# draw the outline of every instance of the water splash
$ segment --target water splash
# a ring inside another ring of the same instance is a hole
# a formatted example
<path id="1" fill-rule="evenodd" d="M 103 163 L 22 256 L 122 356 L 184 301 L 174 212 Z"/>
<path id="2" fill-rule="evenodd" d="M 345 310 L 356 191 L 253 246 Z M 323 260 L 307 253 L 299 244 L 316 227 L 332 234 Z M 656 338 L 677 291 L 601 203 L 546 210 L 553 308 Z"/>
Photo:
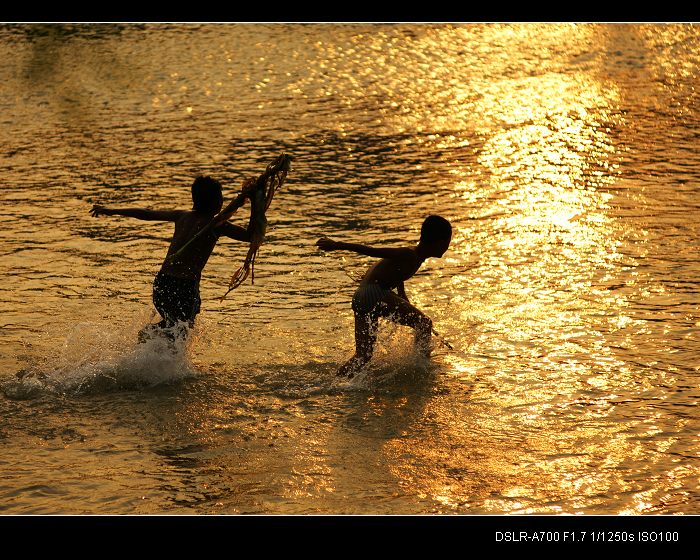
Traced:
<path id="1" fill-rule="evenodd" d="M 196 331 L 186 343 L 180 340 L 173 342 L 162 336 L 151 337 L 140 343 L 135 343 L 134 328 L 122 329 L 96 322 L 83 322 L 74 326 L 65 339 L 59 352 L 54 356 L 49 356 L 41 362 L 19 370 L 15 377 L 0 386 L 6 397 L 14 399 L 29 399 L 48 394 L 90 394 L 122 390 L 135 390 L 175 382 L 198 375 L 188 357 L 188 349 L 196 338 Z"/>
<path id="2" fill-rule="evenodd" d="M 372 359 L 368 365 L 354 375 L 351 379 L 341 378 L 335 378 L 331 386 L 336 391 L 384 392 L 409 391 L 423 385 L 440 367 L 438 362 L 422 354 L 416 347 L 414 342 L 413 331 L 404 327 L 400 327 L 389 321 L 382 321 L 378 339 Z M 433 344 L 433 353 L 438 347 L 434 339 Z"/>

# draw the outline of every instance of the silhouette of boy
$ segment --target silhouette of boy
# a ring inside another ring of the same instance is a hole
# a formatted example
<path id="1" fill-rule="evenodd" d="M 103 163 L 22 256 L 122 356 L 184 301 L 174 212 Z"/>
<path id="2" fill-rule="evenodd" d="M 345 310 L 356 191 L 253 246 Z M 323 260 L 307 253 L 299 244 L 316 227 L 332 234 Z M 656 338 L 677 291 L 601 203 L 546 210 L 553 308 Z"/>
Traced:
<path id="1" fill-rule="evenodd" d="M 175 253 L 211 221 L 223 206 L 222 186 L 219 182 L 207 176 L 199 176 L 193 181 L 192 190 L 193 210 L 156 210 L 133 208 L 109 208 L 95 204 L 90 212 L 95 218 L 101 215 L 130 217 L 142 220 L 174 222 L 175 230 L 165 259 L 153 283 L 153 302 L 162 319 L 159 323 L 146 326 L 139 334 L 139 341 L 143 342 L 151 335 L 158 332 L 163 334 L 173 341 L 177 338 L 186 338 L 188 331 L 194 324 L 196 315 L 200 312 L 201 302 L 199 291 L 201 274 L 219 238 L 223 236 L 240 241 L 250 241 L 250 231 L 226 221 L 195 240 L 182 255 L 173 260 L 168 258 Z"/>
<path id="2" fill-rule="evenodd" d="M 426 315 L 410 303 L 405 292 L 404 281 L 413 276 L 428 257 L 442 257 L 449 246 L 452 235 L 450 222 L 441 216 L 431 215 L 423 221 L 418 246 L 406 248 L 381 248 L 358 244 L 335 241 L 325 237 L 317 240 L 317 246 L 324 251 L 346 250 L 381 259 L 366 272 L 352 299 L 352 307 L 355 319 L 355 335 L 356 351 L 354 356 L 338 370 L 337 375 L 351 378 L 369 362 L 372 356 L 377 337 L 378 317 L 385 317 L 399 324 L 409 326 L 415 329 L 415 341 L 418 348 L 425 356 L 429 356 L 432 322 Z"/>

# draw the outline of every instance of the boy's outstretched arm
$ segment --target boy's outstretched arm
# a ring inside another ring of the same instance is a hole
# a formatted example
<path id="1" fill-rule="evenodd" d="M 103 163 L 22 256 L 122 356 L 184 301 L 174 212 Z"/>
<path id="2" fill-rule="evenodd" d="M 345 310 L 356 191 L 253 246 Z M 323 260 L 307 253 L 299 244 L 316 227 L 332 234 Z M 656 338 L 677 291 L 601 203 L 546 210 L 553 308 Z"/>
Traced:
<path id="1" fill-rule="evenodd" d="M 132 208 L 125 209 L 109 208 L 99 205 L 94 205 L 90 212 L 93 217 L 97 217 L 101 215 L 106 215 L 111 216 L 115 215 L 134 218 L 142 220 L 155 221 L 176 221 L 182 215 L 184 211 L 178 210 L 162 210 L 164 211 Z"/>
<path id="2" fill-rule="evenodd" d="M 350 243 L 335 241 L 326 237 L 321 237 L 316 244 L 320 249 L 327 251 L 338 250 L 346 250 L 373 257 L 380 258 L 399 258 L 411 253 L 411 249 L 399 248 L 379 248 L 361 244 Z"/>

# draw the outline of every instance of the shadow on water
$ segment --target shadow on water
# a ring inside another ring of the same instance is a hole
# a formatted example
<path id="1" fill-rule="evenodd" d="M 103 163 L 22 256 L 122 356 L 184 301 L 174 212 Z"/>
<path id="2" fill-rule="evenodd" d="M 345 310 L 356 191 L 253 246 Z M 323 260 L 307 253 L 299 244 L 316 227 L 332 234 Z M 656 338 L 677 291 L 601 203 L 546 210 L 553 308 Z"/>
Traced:
<path id="1" fill-rule="evenodd" d="M 154 383 L 155 355 L 147 355 L 135 363 L 123 352 L 117 361 L 123 370 L 106 367 L 108 352 L 102 347 L 99 361 L 74 362 L 71 371 L 34 372 L 26 377 L 25 394 L 3 405 L 14 419 L 9 437 L 28 437 L 50 447 L 41 461 L 66 461 L 67 453 L 78 453 L 83 465 L 55 476 L 61 489 L 84 483 L 80 477 L 105 477 L 100 494 L 102 502 L 58 505 L 45 496 L 25 500 L 26 504 L 47 504 L 51 512 L 73 512 L 288 513 L 392 511 L 393 507 L 424 510 L 432 505 L 429 497 L 423 506 L 416 506 L 402 466 L 407 454 L 396 455 L 397 446 L 410 444 L 419 432 L 432 441 L 437 438 L 443 421 L 431 410 L 446 390 L 443 364 L 418 362 L 408 349 L 393 347 L 379 354 L 368 371 L 347 382 L 333 376 L 339 364 L 316 361 L 294 365 L 267 363 L 261 366 L 234 368 L 218 365 L 181 375 L 169 370 L 162 382 Z M 72 334 L 80 340 L 91 329 L 86 326 Z M 40 389 L 32 396 L 30 378 Z M 93 333 L 92 345 L 100 347 Z M 65 359 L 75 354 L 68 349 Z M 37 414 L 43 419 L 37 426 Z"/>
<path id="2" fill-rule="evenodd" d="M 160 470 L 170 473 L 159 484 L 172 507 L 199 512 L 248 513 L 310 513 L 328 511 L 362 511 L 357 497 L 399 484 L 383 446 L 397 438 L 404 438 L 425 415 L 426 408 L 436 394 L 440 365 L 417 364 L 406 357 L 382 361 L 365 374 L 350 382 L 339 382 L 333 375 L 338 364 L 307 363 L 294 366 L 269 364 L 254 371 L 216 371 L 189 384 L 186 399 L 168 412 L 170 418 L 181 425 L 169 432 L 166 440 L 151 449 L 161 463 Z M 354 455 L 351 468 L 336 463 L 337 459 L 348 454 Z M 314 496 L 313 506 L 304 496 Z"/>
<path id="3" fill-rule="evenodd" d="M 28 48 L 22 53 L 21 66 L 22 90 L 25 95 L 26 107 L 37 116 L 37 132 L 48 145 L 66 142 L 70 147 L 64 155 L 63 168 L 60 174 L 61 180 L 79 183 L 81 178 L 93 183 L 104 183 L 115 149 L 111 139 L 104 136 L 105 132 L 114 134 L 114 130 L 105 123 L 114 117 L 119 125 L 128 127 L 129 123 L 122 115 L 120 102 L 136 83 L 148 83 L 136 58 L 132 53 L 120 54 L 118 44 L 123 34 L 144 26 L 129 24 L 105 24 L 17 24 L 4 27 L 5 32 L 14 33 Z M 75 165 L 81 159 L 88 165 Z"/>
<path id="4" fill-rule="evenodd" d="M 43 88 L 45 80 L 54 78 L 54 74 L 58 71 L 61 58 L 65 55 L 64 48 L 68 46 L 73 39 L 93 40 L 106 39 L 121 35 L 125 28 L 123 24 L 54 24 L 17 24 L 4 26 L 6 31 L 13 32 L 24 37 L 31 45 L 31 55 L 27 61 L 24 75 L 32 88 Z"/>
<path id="5" fill-rule="evenodd" d="M 182 458 L 199 457 L 200 463 L 188 463 L 191 467 L 213 469 L 216 464 L 221 482 L 218 493 L 218 506 L 223 512 L 248 513 L 317 513 L 327 511 L 354 513 L 388 511 L 404 499 L 412 501 L 400 491 L 404 475 L 396 471 L 391 449 L 395 441 L 409 442 L 417 427 L 429 432 L 434 424 L 425 421 L 431 404 L 443 389 L 441 379 L 441 365 L 417 363 L 411 356 L 391 354 L 375 363 L 369 370 L 350 381 L 339 380 L 333 376 L 338 364 L 307 364 L 296 367 L 268 367 L 255 373 L 245 395 L 238 394 L 237 414 L 242 418 L 240 425 L 227 427 L 232 438 L 225 438 L 218 450 L 170 450 L 166 454 L 170 463 L 182 465 Z M 228 417 L 216 406 L 210 405 L 209 415 L 221 419 Z"/>
<path id="6" fill-rule="evenodd" d="M 101 39 L 102 38 L 106 39 L 121 35 L 127 27 L 138 29 L 144 29 L 147 24 L 129 24 L 109 23 L 91 24 L 69 23 L 29 23 L 25 24 L 9 24 L 3 27 L 17 33 L 21 33 L 29 40 L 36 40 L 42 38 L 48 38 L 56 40 L 65 40 L 73 37 Z"/>

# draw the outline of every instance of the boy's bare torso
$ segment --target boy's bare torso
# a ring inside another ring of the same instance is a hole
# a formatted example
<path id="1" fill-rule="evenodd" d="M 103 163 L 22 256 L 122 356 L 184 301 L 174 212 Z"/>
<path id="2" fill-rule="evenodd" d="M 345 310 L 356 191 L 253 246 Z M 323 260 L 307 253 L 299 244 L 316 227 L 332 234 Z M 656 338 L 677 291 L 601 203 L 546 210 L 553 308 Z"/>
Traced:
<path id="1" fill-rule="evenodd" d="M 419 258 L 414 248 L 406 248 L 397 251 L 397 255 L 390 258 L 384 258 L 369 268 L 361 280 L 361 285 L 366 285 L 375 283 L 386 289 L 392 289 L 396 288 L 406 280 L 412 277 L 420 267 L 424 260 Z"/>
<path id="2" fill-rule="evenodd" d="M 199 280 L 202 272 L 219 238 L 219 232 L 212 230 L 206 234 L 201 236 L 193 242 L 183 255 L 172 263 L 168 257 L 176 252 L 191 239 L 212 220 L 213 215 L 192 211 L 180 211 L 180 215 L 174 221 L 175 229 L 166 258 L 161 268 L 161 273 L 163 273 L 182 278 Z"/>

